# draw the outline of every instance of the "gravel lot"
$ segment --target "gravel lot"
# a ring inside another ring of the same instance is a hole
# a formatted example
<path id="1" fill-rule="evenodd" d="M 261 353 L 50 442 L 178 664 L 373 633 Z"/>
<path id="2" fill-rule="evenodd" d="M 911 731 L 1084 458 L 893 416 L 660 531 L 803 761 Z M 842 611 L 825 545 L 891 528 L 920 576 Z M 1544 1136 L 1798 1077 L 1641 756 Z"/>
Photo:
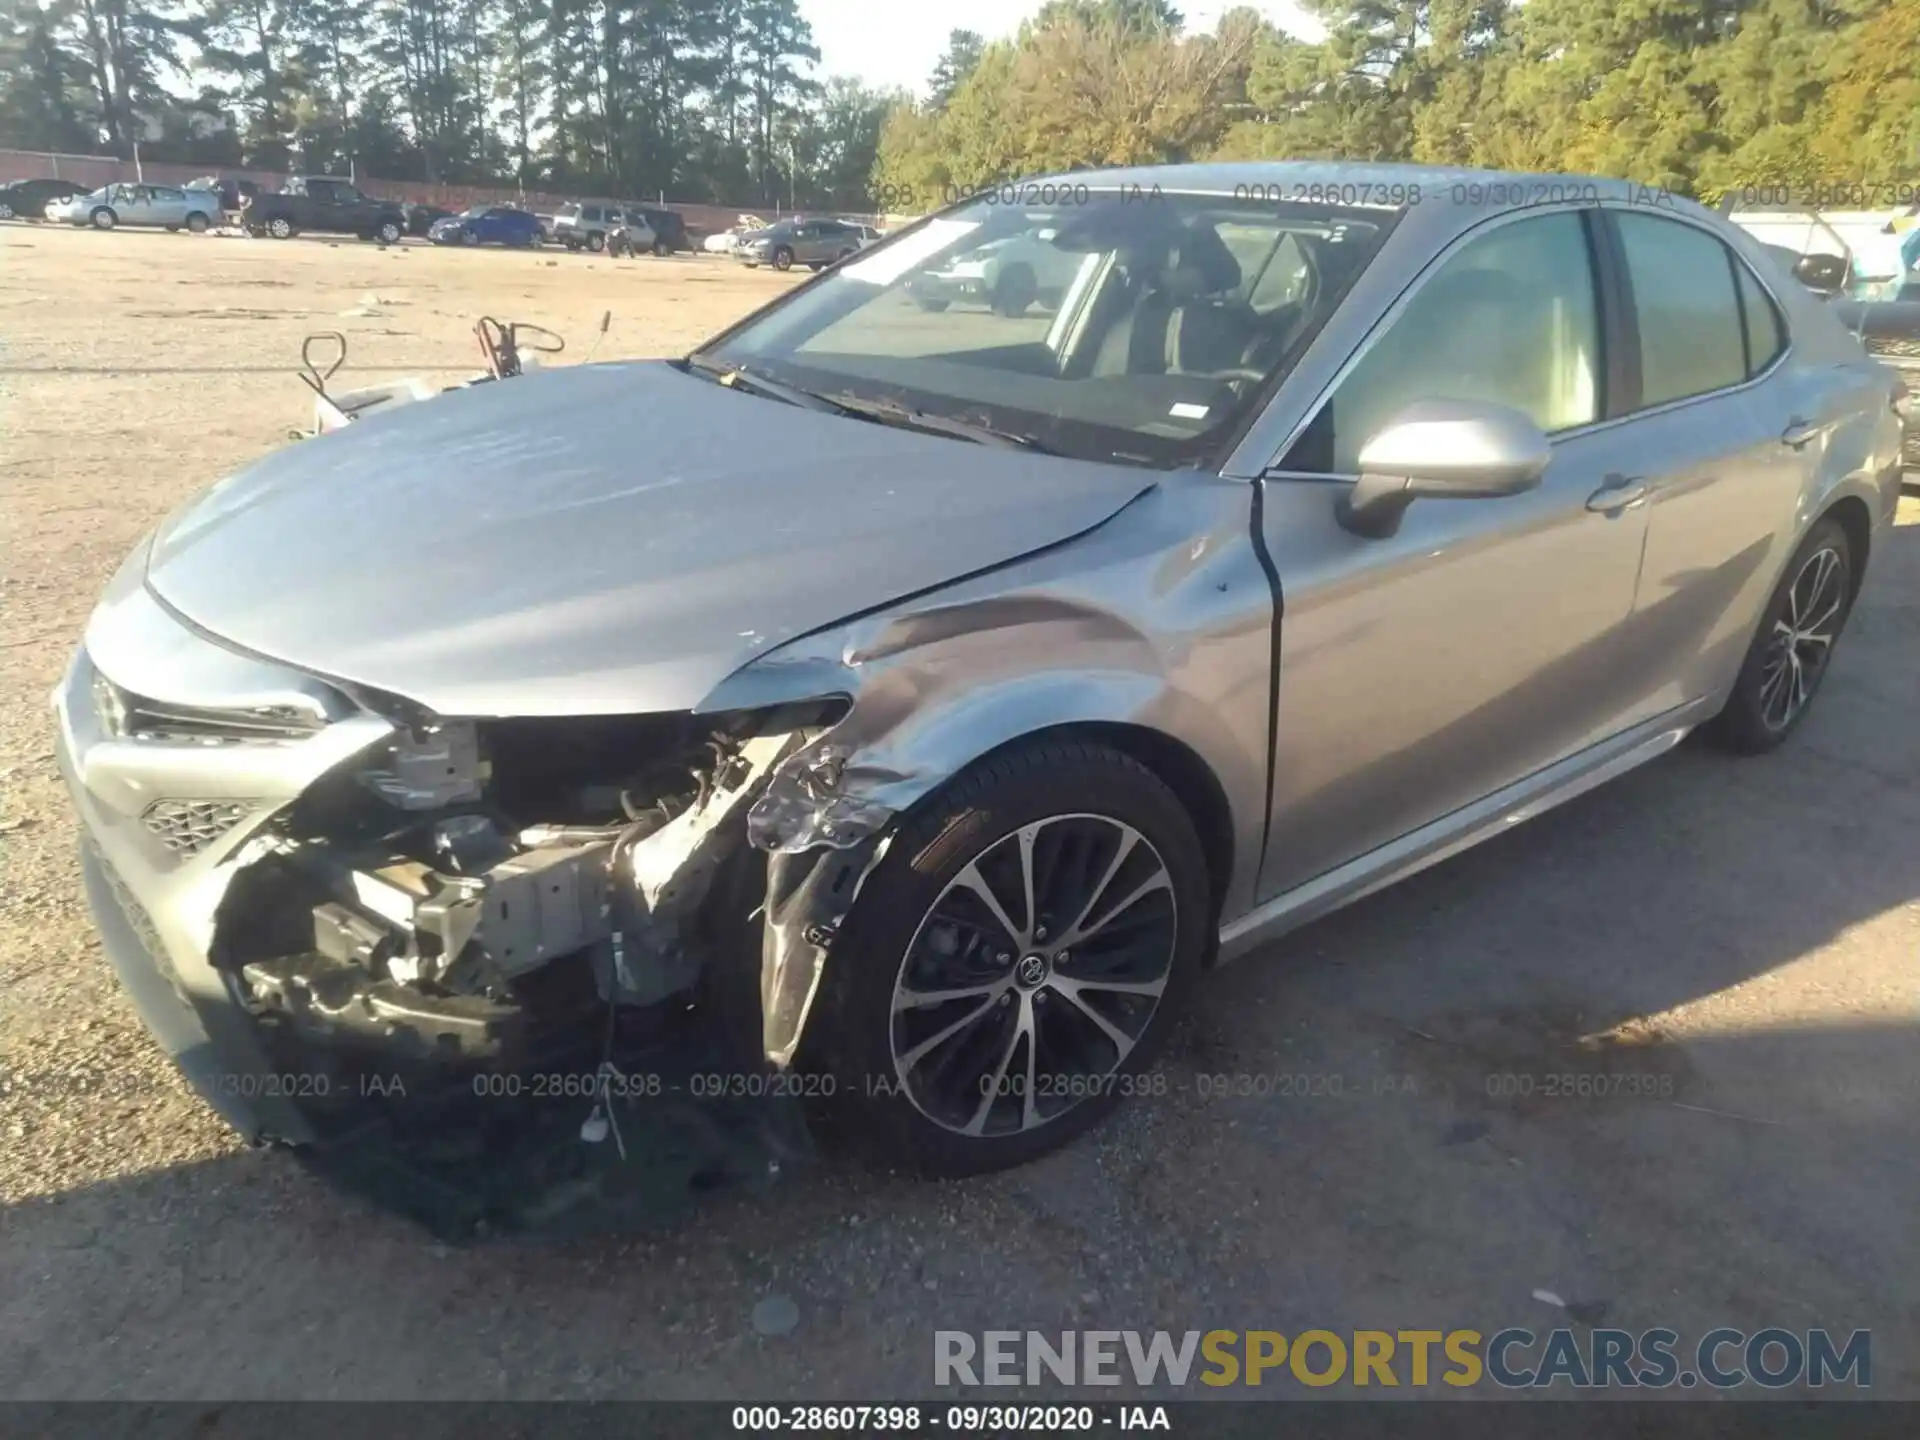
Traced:
<path id="1" fill-rule="evenodd" d="M 1550 1328 L 1568 1317 L 1532 1294 L 1553 1291 L 1588 1322 L 1698 1334 L 1715 1325 L 1872 1328 L 1876 1394 L 1920 1397 L 1920 1123 L 1920 502 L 1883 546 L 1820 706 L 1784 754 L 1738 763 L 1693 746 L 1215 976 L 1164 1068 L 1169 1091 L 1040 1166 L 975 1183 L 933 1186 L 831 1165 L 789 1174 L 767 1191 L 711 1196 L 696 1213 L 647 1233 L 451 1249 L 274 1154 L 245 1152 L 161 1060 L 110 976 L 82 906 L 45 699 L 107 574 L 142 531 L 198 487 L 281 442 L 309 405 L 291 370 L 307 330 L 345 330 L 360 374 L 472 367 L 471 321 L 483 312 L 551 325 L 584 352 L 604 309 L 614 317 L 599 358 L 671 353 L 773 294 L 786 281 L 700 258 L 638 261 L 0 226 L 0 522 L 5 524 L 0 732 L 0 1395 L 31 1397 L 881 1398 L 929 1392 L 933 1328 Z M 1666 1096 L 1545 1099 L 1543 1077 L 1574 1071 L 1655 1075 Z M 798 1306 L 791 1334 L 756 1334 L 754 1304 L 778 1295 Z M 1202 1095 L 1201 1075 L 1321 1078 L 1254 1083 L 1248 1096 Z M 1498 1096 L 1502 1076 L 1532 1077 L 1532 1096 Z"/>

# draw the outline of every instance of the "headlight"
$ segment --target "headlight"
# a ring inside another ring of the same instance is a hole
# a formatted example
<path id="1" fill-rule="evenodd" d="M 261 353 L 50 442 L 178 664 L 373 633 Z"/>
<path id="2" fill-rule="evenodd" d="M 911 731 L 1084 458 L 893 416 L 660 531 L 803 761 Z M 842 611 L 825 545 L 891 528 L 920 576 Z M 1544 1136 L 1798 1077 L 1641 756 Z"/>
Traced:
<path id="1" fill-rule="evenodd" d="M 105 735 L 111 739 L 120 739 L 126 736 L 128 711 L 122 691 L 102 674 L 96 671 L 92 683 L 92 693 L 96 716 Z"/>

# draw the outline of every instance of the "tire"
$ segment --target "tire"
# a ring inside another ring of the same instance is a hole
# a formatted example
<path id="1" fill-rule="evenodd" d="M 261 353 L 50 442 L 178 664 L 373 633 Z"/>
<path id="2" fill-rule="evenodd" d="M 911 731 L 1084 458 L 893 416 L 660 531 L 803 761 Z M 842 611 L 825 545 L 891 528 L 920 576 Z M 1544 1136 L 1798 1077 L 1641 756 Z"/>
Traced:
<path id="1" fill-rule="evenodd" d="M 818 273 L 826 268 L 826 262 L 808 262 L 807 268 L 814 273 Z"/>
<path id="2" fill-rule="evenodd" d="M 652 246 L 652 254 L 657 258 L 668 258 L 673 252 L 673 248 L 661 239 L 656 239 Z"/>
<path id="3" fill-rule="evenodd" d="M 915 302 L 921 310 L 930 313 L 939 313 L 948 309 L 950 303 L 947 299 L 928 296 L 915 296 Z"/>
<path id="4" fill-rule="evenodd" d="M 403 229 L 396 221 L 386 220 L 380 223 L 376 230 L 376 236 L 382 244 L 390 245 L 399 244 L 403 236 Z"/>
<path id="5" fill-rule="evenodd" d="M 471 227 L 463 227 L 461 234 L 461 244 L 471 247 L 479 245 L 479 237 L 476 231 Z"/>
<path id="6" fill-rule="evenodd" d="M 208 216 L 200 212 L 193 212 L 188 215 L 185 222 L 186 229 L 192 234 L 204 234 L 211 226 L 211 222 Z"/>
<path id="7" fill-rule="evenodd" d="M 1013 264 L 1004 269 L 996 284 L 991 302 L 994 313 L 1009 318 L 1016 318 L 1023 315 L 1036 297 L 1037 291 L 1036 277 L 1029 265 Z"/>
<path id="8" fill-rule="evenodd" d="M 267 234 L 271 237 L 278 240 L 292 239 L 297 231 L 291 221 L 285 217 L 277 216 L 267 220 L 265 227 Z"/>
<path id="9" fill-rule="evenodd" d="M 1816 524 L 1799 547 L 1766 609 L 1725 708 L 1704 729 L 1709 738 L 1725 750 L 1744 755 L 1762 754 L 1779 746 L 1796 729 L 1816 697 L 1851 610 L 1856 582 L 1856 563 L 1845 528 L 1829 516 Z M 1801 639 L 1790 642 L 1783 631 L 1795 628 Z"/>
<path id="10" fill-rule="evenodd" d="M 109 231 L 115 228 L 117 224 L 117 216 L 114 211 L 105 206 L 100 206 L 91 212 L 90 221 L 94 228 L 104 231 Z"/>
<path id="11" fill-rule="evenodd" d="M 839 931 L 803 1050 L 802 1063 L 834 1075 L 833 1091 L 853 1113 L 846 1133 L 892 1162 L 929 1175 L 972 1175 L 1023 1163 L 1072 1141 L 1117 1105 L 1162 1045 L 1199 970 L 1212 915 L 1209 880 L 1192 820 L 1172 791 L 1138 761 L 1102 745 L 1067 737 L 1027 741 L 979 762 L 912 811 Z M 1002 927 L 966 877 L 979 877 L 1001 898 Z M 896 1007 L 896 995 L 920 995 L 965 989 L 965 996 Z M 1031 860 L 1038 917 L 1027 917 L 1022 860 Z M 1129 934 L 1130 968 L 1102 946 Z M 1159 986 L 1155 993 L 1122 993 L 1097 982 Z M 1073 927 L 1092 915 L 1085 951 L 1073 944 Z M 1108 868 L 1125 840 L 1128 848 L 1117 871 Z M 1096 1009 L 1113 1031 L 1089 1017 Z"/>
<path id="12" fill-rule="evenodd" d="M 770 257 L 773 268 L 782 272 L 788 271 L 792 267 L 795 258 L 792 250 L 784 245 L 775 249 Z"/>
<path id="13" fill-rule="evenodd" d="M 14 212 L 10 204 L 4 202 L 0 202 L 0 221 L 9 220 L 14 219 Z"/>
<path id="14" fill-rule="evenodd" d="M 606 243 L 606 238 L 604 234 L 595 231 L 587 237 L 587 246 L 590 251 L 598 253 L 604 250 Z"/>

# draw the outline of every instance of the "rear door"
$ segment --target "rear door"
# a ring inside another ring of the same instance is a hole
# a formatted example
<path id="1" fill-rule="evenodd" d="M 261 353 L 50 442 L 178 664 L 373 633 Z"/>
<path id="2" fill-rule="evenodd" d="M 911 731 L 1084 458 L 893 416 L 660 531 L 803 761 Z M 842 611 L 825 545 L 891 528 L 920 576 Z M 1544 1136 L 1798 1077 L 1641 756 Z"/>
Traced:
<path id="1" fill-rule="evenodd" d="M 1803 486 L 1847 400 L 1842 376 L 1795 364 L 1781 312 L 1766 283 L 1707 225 L 1676 212 L 1622 207 L 1605 210 L 1634 329 L 1628 419 L 1621 427 L 1622 465 L 1648 511 L 1648 534 L 1629 657 L 1646 671 L 1648 710 L 1667 709 L 1712 693 L 1732 678 L 1750 643 L 1755 619 L 1784 563 Z"/>
<path id="2" fill-rule="evenodd" d="M 1610 354 L 1621 323 L 1601 250 L 1598 212 L 1569 208 L 1504 215 L 1478 226 L 1429 263 L 1351 357 L 1282 461 L 1262 479 L 1262 530 L 1283 590 L 1270 838 L 1259 886 L 1263 896 L 1289 891 L 1623 730 L 1642 708 L 1644 684 L 1622 667 L 1646 528 L 1646 506 L 1609 503 L 1619 468 Z M 1363 539 L 1338 524 L 1336 502 L 1357 477 L 1356 456 L 1367 439 L 1406 405 L 1429 397 L 1495 401 L 1527 413 L 1551 439 L 1552 459 L 1537 489 L 1504 499 L 1415 502 L 1392 537 Z"/>
<path id="3" fill-rule="evenodd" d="M 184 224 L 188 208 L 186 192 L 172 187 L 154 187 L 150 190 L 153 218 L 152 223 L 175 226 Z"/>

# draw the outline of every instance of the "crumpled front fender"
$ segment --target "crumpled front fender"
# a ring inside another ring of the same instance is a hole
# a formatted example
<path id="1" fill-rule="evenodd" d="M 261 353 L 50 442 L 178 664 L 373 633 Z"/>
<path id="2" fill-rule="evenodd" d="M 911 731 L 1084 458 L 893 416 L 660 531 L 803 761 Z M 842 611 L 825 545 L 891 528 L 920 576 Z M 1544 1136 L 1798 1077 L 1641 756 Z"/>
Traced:
<path id="1" fill-rule="evenodd" d="M 818 851 L 861 851 L 860 882 L 879 861 L 868 848 L 902 814 L 978 759 L 1025 736 L 1066 726 L 1125 725 L 1177 742 L 1209 769 L 1230 811 L 1231 869 L 1215 879 L 1229 914 L 1245 907 L 1264 831 L 1275 597 L 1250 539 L 1251 488 L 1240 482 L 1182 473 L 1150 491 L 1093 532 L 1019 562 L 790 642 L 734 673 L 699 706 L 702 711 L 741 710 L 837 695 L 851 702 L 841 721 L 778 767 L 747 817 L 751 843 L 780 861 Z M 762 975 L 769 1025 L 768 1057 L 790 1056 L 837 924 L 850 909 L 858 884 L 833 890 L 833 902 L 806 906 L 804 923 L 768 927 Z M 789 882 L 808 866 L 776 864 Z"/>

